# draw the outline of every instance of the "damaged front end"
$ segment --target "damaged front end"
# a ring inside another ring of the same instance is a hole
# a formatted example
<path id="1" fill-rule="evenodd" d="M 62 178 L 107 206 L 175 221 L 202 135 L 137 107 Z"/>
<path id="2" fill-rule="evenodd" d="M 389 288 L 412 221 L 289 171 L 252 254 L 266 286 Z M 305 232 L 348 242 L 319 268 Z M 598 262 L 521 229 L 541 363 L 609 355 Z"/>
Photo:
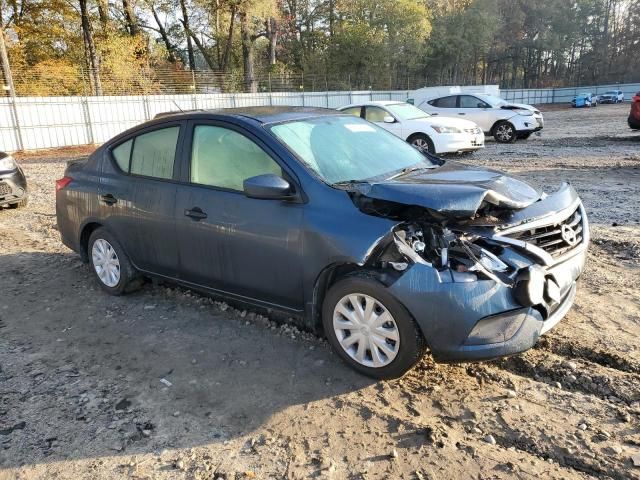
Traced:
<path id="1" fill-rule="evenodd" d="M 398 222 L 392 232 L 382 241 L 369 261 L 385 272 L 389 291 L 402 302 L 420 326 L 436 360 L 441 361 L 481 360 L 521 352 L 533 346 L 539 337 L 553 326 L 567 313 L 575 298 L 576 282 L 583 269 L 589 237 L 587 218 L 580 200 L 572 187 L 565 183 L 555 194 L 541 197 L 524 208 L 500 208 L 490 202 L 484 202 L 472 218 L 452 218 L 443 212 L 355 195 L 354 204 L 367 213 L 395 218 Z"/>

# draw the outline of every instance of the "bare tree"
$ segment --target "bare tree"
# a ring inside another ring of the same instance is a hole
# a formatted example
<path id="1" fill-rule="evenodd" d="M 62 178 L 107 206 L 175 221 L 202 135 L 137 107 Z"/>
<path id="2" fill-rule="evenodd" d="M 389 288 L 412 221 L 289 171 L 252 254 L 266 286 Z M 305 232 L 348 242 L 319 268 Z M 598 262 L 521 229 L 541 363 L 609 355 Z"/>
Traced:
<path id="1" fill-rule="evenodd" d="M 85 52 L 85 60 L 91 87 L 91 93 L 94 95 L 102 95 L 102 88 L 100 76 L 100 63 L 93 37 L 93 30 L 88 11 L 87 0 L 79 0 L 81 19 L 82 33 Z"/>

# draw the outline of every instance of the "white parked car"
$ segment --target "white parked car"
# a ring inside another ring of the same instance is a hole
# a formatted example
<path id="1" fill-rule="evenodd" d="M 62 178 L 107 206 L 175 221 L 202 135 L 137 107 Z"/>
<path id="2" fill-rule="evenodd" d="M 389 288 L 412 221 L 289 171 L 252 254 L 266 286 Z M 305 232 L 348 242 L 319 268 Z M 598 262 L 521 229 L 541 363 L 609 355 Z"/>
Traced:
<path id="1" fill-rule="evenodd" d="M 624 101 L 624 93 L 620 90 L 610 90 L 612 91 L 607 91 L 603 94 L 599 96 L 599 101 L 601 104 L 610 103 L 620 103 Z"/>
<path id="2" fill-rule="evenodd" d="M 364 103 L 349 105 L 338 110 L 361 117 L 378 125 L 406 141 L 421 150 L 436 154 L 447 153 L 460 153 L 471 152 L 484 147 L 484 135 L 481 129 L 473 122 L 462 119 L 458 119 L 433 117 L 427 113 L 405 102 L 391 101 L 373 101 Z"/>
<path id="3" fill-rule="evenodd" d="M 463 118 L 474 122 L 488 135 L 493 136 L 499 143 L 510 143 L 518 139 L 526 139 L 533 133 L 542 129 L 544 124 L 542 113 L 531 105 L 510 103 L 496 96 L 482 93 L 462 93 L 433 97 L 420 100 L 414 99 L 415 105 L 433 116 L 453 118 Z"/>

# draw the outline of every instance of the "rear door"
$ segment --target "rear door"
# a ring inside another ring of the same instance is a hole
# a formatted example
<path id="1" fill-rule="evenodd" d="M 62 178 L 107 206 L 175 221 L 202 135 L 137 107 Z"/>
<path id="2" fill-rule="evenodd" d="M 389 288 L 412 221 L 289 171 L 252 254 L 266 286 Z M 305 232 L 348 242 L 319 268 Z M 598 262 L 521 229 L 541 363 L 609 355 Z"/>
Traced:
<path id="1" fill-rule="evenodd" d="M 419 107 L 433 116 L 456 117 L 457 95 L 449 95 L 451 96 L 442 97 L 426 101 L 420 104 Z"/>
<path id="2" fill-rule="evenodd" d="M 187 153 L 182 175 L 183 182 L 178 188 L 175 210 L 180 261 L 180 277 L 185 281 L 247 298 L 296 310 L 303 309 L 302 274 L 303 270 L 301 225 L 304 204 L 287 201 L 249 198 L 244 195 L 242 183 L 245 179 L 262 174 L 281 175 L 294 185 L 296 181 L 265 144 L 245 130 L 226 122 L 189 122 L 185 149 Z"/>
<path id="3" fill-rule="evenodd" d="M 168 122 L 137 132 L 107 150 L 99 192 L 101 205 L 101 215 L 105 224 L 120 242 L 136 267 L 142 270 L 175 278 L 178 258 L 174 216 L 177 166 L 176 157 L 184 130 L 183 122 Z"/>

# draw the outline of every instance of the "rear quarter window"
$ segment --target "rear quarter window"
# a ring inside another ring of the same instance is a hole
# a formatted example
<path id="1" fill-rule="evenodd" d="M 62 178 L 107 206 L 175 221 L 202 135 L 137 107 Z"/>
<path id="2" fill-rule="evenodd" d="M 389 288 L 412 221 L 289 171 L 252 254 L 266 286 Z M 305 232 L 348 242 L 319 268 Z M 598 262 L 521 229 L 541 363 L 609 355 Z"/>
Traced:
<path id="1" fill-rule="evenodd" d="M 119 168 L 124 172 L 129 172 L 129 165 L 133 141 L 134 140 L 130 139 L 112 149 L 112 154 L 115 161 Z"/>

